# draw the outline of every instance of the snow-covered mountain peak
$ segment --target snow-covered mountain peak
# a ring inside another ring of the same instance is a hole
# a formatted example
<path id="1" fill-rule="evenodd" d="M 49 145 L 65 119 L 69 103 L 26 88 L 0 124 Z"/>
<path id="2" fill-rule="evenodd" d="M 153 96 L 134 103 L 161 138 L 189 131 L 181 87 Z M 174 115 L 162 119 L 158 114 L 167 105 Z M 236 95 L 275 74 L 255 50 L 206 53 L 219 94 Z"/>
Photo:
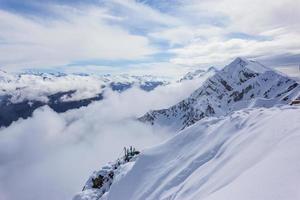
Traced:
<path id="1" fill-rule="evenodd" d="M 173 129 L 183 129 L 206 117 L 227 115 L 230 112 L 250 107 L 270 107 L 276 104 L 289 104 L 292 100 L 300 98 L 300 83 L 286 76 L 284 76 L 268 68 L 257 62 L 248 60 L 241 58 L 236 58 L 233 62 L 226 66 L 221 70 L 216 72 L 213 76 L 209 77 L 200 85 L 198 89 L 191 94 L 188 98 L 169 108 L 149 112 L 140 118 L 141 121 L 148 122 L 152 124 L 157 124 L 170 127 Z"/>
<path id="2" fill-rule="evenodd" d="M 250 71 L 254 73 L 263 73 L 267 71 L 268 71 L 272 70 L 270 69 L 256 61 L 248 60 L 246 58 L 238 57 L 228 65 L 224 67 L 223 71 L 231 74 L 236 75 L 242 71 Z"/>

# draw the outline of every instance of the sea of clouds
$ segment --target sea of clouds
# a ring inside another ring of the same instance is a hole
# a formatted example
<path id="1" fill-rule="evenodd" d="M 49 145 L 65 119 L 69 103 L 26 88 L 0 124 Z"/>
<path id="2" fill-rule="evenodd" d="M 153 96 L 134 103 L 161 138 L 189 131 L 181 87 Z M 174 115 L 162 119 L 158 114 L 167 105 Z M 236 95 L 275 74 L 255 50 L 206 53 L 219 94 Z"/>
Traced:
<path id="1" fill-rule="evenodd" d="M 164 141 L 174 134 L 165 128 L 156 128 L 138 121 L 135 119 L 152 109 L 164 108 L 173 105 L 186 97 L 199 86 L 199 81 L 187 81 L 183 83 L 177 83 L 159 87 L 151 92 L 146 92 L 134 87 L 122 93 L 107 91 L 103 101 L 95 102 L 86 107 L 58 114 L 46 106 L 36 110 L 31 118 L 25 120 L 21 119 L 6 128 L 0 129 L 0 199 L 9 200 L 21 199 L 26 200 L 42 199 L 47 200 L 71 199 L 74 194 L 80 191 L 86 180 L 93 171 L 101 168 L 105 163 L 115 160 L 122 155 L 123 147 L 132 145 L 139 150 L 151 147 Z"/>

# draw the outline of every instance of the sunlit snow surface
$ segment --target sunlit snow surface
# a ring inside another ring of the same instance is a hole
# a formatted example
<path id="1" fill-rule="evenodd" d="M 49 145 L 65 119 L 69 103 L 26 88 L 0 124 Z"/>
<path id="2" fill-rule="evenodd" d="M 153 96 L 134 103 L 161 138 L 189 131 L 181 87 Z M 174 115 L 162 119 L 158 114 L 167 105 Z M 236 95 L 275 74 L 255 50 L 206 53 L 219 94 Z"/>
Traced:
<path id="1" fill-rule="evenodd" d="M 282 107 L 249 109 L 238 111 L 228 116 L 219 118 L 208 118 L 200 121 L 186 129 L 165 143 L 154 148 L 145 150 L 128 173 L 122 178 L 113 183 L 108 193 L 101 199 L 114 200 L 195 200 L 222 200 L 226 199 L 235 200 L 263 200 L 270 199 L 275 200 L 300 199 L 300 193 L 299 189 L 300 181 L 300 107 L 286 106 Z"/>

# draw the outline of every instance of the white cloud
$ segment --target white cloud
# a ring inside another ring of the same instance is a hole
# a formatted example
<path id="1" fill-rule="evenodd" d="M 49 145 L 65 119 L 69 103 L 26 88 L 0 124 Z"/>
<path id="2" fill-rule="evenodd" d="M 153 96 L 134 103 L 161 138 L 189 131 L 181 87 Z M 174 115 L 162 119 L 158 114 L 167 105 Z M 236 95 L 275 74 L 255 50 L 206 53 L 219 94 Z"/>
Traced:
<path id="1" fill-rule="evenodd" d="M 69 8 L 56 6 L 53 9 L 63 14 L 62 18 L 44 20 L 31 18 L 27 18 L 5 11 L 0 11 L 0 36 L 1 40 L 0 51 L 1 55 L 0 63 L 2 66 L 23 67 L 43 67 L 48 66 L 63 65 L 80 60 L 101 59 L 140 59 L 157 51 L 149 42 L 146 37 L 130 34 L 129 31 L 119 26 L 108 24 L 105 20 L 123 20 L 110 17 L 104 9 L 98 8 Z"/>
<path id="2" fill-rule="evenodd" d="M 63 114 L 57 114 L 46 106 L 35 111 L 33 117 L 26 120 L 20 120 L 14 123 L 10 127 L 0 130 L 0 197 L 7 200 L 20 199 L 26 200 L 39 199 L 47 200 L 60 199 L 71 199 L 74 194 L 81 190 L 84 183 L 93 170 L 97 170 L 100 166 L 121 156 L 123 147 L 132 145 L 141 150 L 162 142 L 172 134 L 163 129 L 157 129 L 133 120 L 137 117 L 142 115 L 150 109 L 157 109 L 173 105 L 188 95 L 200 85 L 196 82 L 188 81 L 182 85 L 178 84 L 158 88 L 150 93 L 134 88 L 121 94 L 113 92 L 107 93 L 105 100 L 90 105 L 77 110 L 73 110 Z"/>
<path id="3" fill-rule="evenodd" d="M 155 30 L 161 26 L 168 27 L 178 24 L 181 20 L 177 18 L 167 14 L 165 14 L 142 3 L 138 3 L 137 1 L 133 0 L 110 0 L 112 1 L 108 1 L 108 7 L 116 7 L 116 9 L 121 10 L 121 14 L 123 14 L 126 21 L 127 18 L 127 25 L 133 25 L 138 26 L 135 28 L 144 28 L 152 30 L 152 31 Z"/>
<path id="4" fill-rule="evenodd" d="M 146 63 L 134 64 L 129 66 L 125 69 L 119 70 L 130 74 L 140 75 L 149 74 L 156 76 L 163 76 L 167 78 L 169 77 L 170 78 L 174 80 L 177 80 L 188 72 L 194 69 L 184 64 L 176 64 L 168 62 L 149 62 L 151 63 Z"/>
<path id="5" fill-rule="evenodd" d="M 292 27 L 296 25 L 298 26 L 298 32 L 299 30 L 299 26 L 297 20 L 300 16 L 299 12 L 297 12 L 297 9 L 300 5 L 300 1 L 290 0 L 279 0 L 275 1 L 269 0 L 262 1 L 258 0 L 220 0 L 206 1 L 193 0 L 184 7 L 182 8 L 186 12 L 191 12 L 200 14 L 206 11 L 209 11 L 215 15 L 211 16 L 213 18 L 219 15 L 228 20 L 228 23 L 225 24 L 225 28 L 232 31 L 244 32 L 250 34 L 259 34 L 262 32 L 276 28 L 283 27 Z"/>
<path id="6" fill-rule="evenodd" d="M 176 55 L 171 59 L 171 63 L 178 64 L 183 64 L 192 66 L 199 65 L 224 65 L 232 59 L 238 56 L 243 56 L 258 59 L 277 56 L 279 57 L 283 54 L 287 54 L 294 55 L 299 53 L 300 49 L 300 27 L 297 21 L 300 17 L 299 13 L 296 9 L 300 6 L 300 2 L 292 0 L 283 0 L 275 1 L 267 0 L 262 2 L 258 0 L 253 1 L 247 0 L 242 1 L 236 0 L 224 0 L 204 1 L 195 0 L 186 2 L 171 13 L 182 21 L 173 27 L 154 32 L 150 36 L 167 40 L 173 45 L 179 44 L 179 47 L 174 46 L 168 50 Z M 235 33 L 238 36 L 234 37 Z"/>
<path id="7" fill-rule="evenodd" d="M 56 70 L 61 71 L 67 73 L 78 73 L 83 72 L 93 74 L 111 74 L 116 75 L 120 74 L 141 75 L 150 75 L 162 77 L 169 79 L 177 80 L 188 72 L 195 69 L 194 68 L 186 65 L 182 65 L 171 63 L 166 61 L 164 62 L 143 62 L 136 64 L 128 64 L 126 67 L 122 66 L 113 66 L 115 67 L 107 66 L 87 65 L 67 67 L 63 67 L 55 68 Z"/>
<path id="8" fill-rule="evenodd" d="M 295 78 L 300 81 L 300 67 L 298 66 L 283 66 L 279 67 L 276 67 L 276 71 L 277 70 L 290 76 L 291 77 Z"/>
<path id="9" fill-rule="evenodd" d="M 76 91 L 75 93 L 69 96 L 67 95 L 63 96 L 62 99 L 67 100 L 77 100 L 91 98 L 103 92 L 102 86 L 106 85 L 103 79 L 96 77 L 88 76 L 83 76 L 71 75 L 58 77 L 52 76 L 44 77 L 32 75 L 22 75 L 17 78 L 17 80 L 13 79 L 8 82 L 2 82 L 0 94 L 2 96 L 7 95 L 11 95 L 12 98 L 10 100 L 15 103 L 21 102 L 25 100 L 29 100 L 47 102 L 49 97 L 47 96 L 62 92 Z"/>
<path id="10" fill-rule="evenodd" d="M 160 73 L 172 73 L 177 70 L 177 66 L 184 65 L 194 66 L 223 65 L 236 56 L 243 56 L 258 59 L 262 57 L 278 57 L 282 54 L 294 55 L 299 53 L 299 43 L 300 27 L 298 21 L 300 15 L 297 9 L 300 5 L 299 1 L 291 0 L 266 1 L 254 0 L 215 0 L 211 1 L 205 0 L 198 0 L 180 1 L 175 4 L 169 1 L 170 9 L 164 12 L 143 3 L 131 0 L 114 0 L 110 1 L 102 1 L 101 7 L 95 5 L 76 7 L 72 7 L 49 5 L 49 10 L 62 17 L 50 20 L 41 17 L 27 18 L 4 11 L 0 11 L 0 36 L 2 40 L 0 48 L 1 57 L 0 64 L 6 66 L 51 67 L 57 65 L 64 65 L 76 61 L 99 59 L 110 60 L 127 59 L 142 63 L 140 68 L 136 67 L 137 71 L 141 72 L 144 66 L 150 66 L 145 62 L 160 63 L 153 55 L 157 53 L 175 53 L 169 61 L 164 60 L 169 63 L 160 68 L 152 67 Z M 128 67 L 121 64 L 116 69 L 121 71 Z M 240 33 L 243 36 L 234 38 L 233 36 Z"/>
<path id="11" fill-rule="evenodd" d="M 300 50 L 300 34 L 295 33 L 288 30 L 281 29 L 280 34 L 276 33 L 271 35 L 269 31 L 268 34 L 262 34 L 258 36 L 267 36 L 273 38 L 269 40 L 260 40 L 245 38 L 231 38 L 225 39 L 221 37 L 223 36 L 210 38 L 205 41 L 200 41 L 187 45 L 182 48 L 174 49 L 171 51 L 176 53 L 178 56 L 171 61 L 177 64 L 188 64 L 192 65 L 201 64 L 224 64 L 230 60 L 234 58 L 239 56 L 243 56 L 256 59 L 278 55 L 287 54 L 299 54 Z"/>
<path id="12" fill-rule="evenodd" d="M 185 27 L 175 27 L 173 28 L 165 29 L 161 31 L 151 33 L 150 36 L 160 40 L 165 39 L 163 40 L 168 40 L 172 46 L 178 44 L 183 44 L 187 43 L 192 39 L 195 37 L 195 33 L 190 30 L 189 28 Z"/>

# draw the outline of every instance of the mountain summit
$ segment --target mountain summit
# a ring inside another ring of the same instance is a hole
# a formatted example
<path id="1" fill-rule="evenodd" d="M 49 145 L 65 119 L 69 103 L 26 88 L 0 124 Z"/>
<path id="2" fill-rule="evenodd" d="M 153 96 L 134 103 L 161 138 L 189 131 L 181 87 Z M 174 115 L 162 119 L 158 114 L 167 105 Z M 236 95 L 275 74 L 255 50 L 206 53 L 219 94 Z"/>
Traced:
<path id="1" fill-rule="evenodd" d="M 181 130 L 206 117 L 215 116 L 222 116 L 234 111 L 250 107 L 270 107 L 276 104 L 288 104 L 291 100 L 299 98 L 300 92 L 300 84 L 294 80 L 271 69 L 255 61 L 251 61 L 244 58 L 239 57 L 209 78 L 195 91 L 186 99 L 171 107 L 166 109 L 151 111 L 138 119 L 141 121 L 150 123 L 153 125 L 158 125 L 169 126 L 175 130 Z"/>

